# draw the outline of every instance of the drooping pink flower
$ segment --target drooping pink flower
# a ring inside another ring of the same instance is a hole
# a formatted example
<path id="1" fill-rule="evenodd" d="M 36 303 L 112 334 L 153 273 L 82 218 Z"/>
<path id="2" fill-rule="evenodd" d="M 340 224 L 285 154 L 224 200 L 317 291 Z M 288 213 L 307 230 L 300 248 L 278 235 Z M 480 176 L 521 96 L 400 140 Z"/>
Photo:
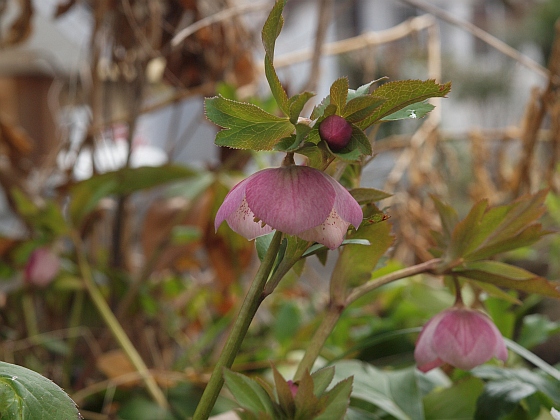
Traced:
<path id="1" fill-rule="evenodd" d="M 507 349 L 501 334 L 489 317 L 478 311 L 459 306 L 455 306 L 442 312 L 429 320 L 422 330 L 418 338 L 414 354 L 419 370 L 426 372 L 445 363 L 465 370 L 469 370 L 495 357 L 503 361 L 507 360 Z"/>
<path id="2" fill-rule="evenodd" d="M 45 287 L 52 282 L 58 273 L 60 268 L 60 262 L 59 257 L 48 248 L 42 247 L 34 250 L 26 264 L 25 271 L 25 281 L 30 284 L 41 287 Z"/>
<path id="3" fill-rule="evenodd" d="M 268 233 L 275 229 L 290 235 L 295 235 L 305 240 L 321 243 L 331 249 L 337 248 L 342 242 L 350 223 L 357 228 L 362 220 L 363 214 L 360 206 L 347 190 L 335 180 L 321 171 L 310 167 L 293 165 L 283 167 L 264 169 L 254 174 L 239 183 L 229 192 L 217 213 L 215 221 L 216 230 L 225 219 L 233 230 L 250 240 Z"/>

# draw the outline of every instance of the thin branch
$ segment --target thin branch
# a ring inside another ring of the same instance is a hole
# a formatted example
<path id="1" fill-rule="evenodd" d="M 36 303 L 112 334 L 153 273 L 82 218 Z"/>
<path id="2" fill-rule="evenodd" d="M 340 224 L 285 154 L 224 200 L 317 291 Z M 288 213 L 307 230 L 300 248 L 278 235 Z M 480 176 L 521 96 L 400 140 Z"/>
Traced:
<path id="1" fill-rule="evenodd" d="M 481 40 L 507 56 L 511 58 L 538 74 L 546 78 L 550 78 L 550 72 L 544 67 L 527 56 L 521 53 L 504 42 L 478 27 L 472 23 L 456 17 L 446 11 L 439 8 L 423 0 L 398 0 L 398 1 L 417 8 L 429 13 L 438 18 L 462 29 L 470 33 L 477 38 Z"/>
<path id="2" fill-rule="evenodd" d="M 248 3 L 228 8 L 199 20 L 183 29 L 174 36 L 171 41 L 171 50 L 176 49 L 185 39 L 203 28 L 211 25 L 231 18 L 246 12 L 262 10 L 263 9 L 270 8 L 272 2 L 268 0 L 254 3 Z"/>

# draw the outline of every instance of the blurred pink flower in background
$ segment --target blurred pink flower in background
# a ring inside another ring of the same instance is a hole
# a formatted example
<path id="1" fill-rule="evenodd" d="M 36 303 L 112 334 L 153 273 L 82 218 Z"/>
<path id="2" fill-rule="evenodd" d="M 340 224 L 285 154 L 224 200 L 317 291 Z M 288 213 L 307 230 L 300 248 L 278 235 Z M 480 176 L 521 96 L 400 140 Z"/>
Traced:
<path id="1" fill-rule="evenodd" d="M 233 230 L 250 240 L 268 233 L 275 229 L 290 235 L 295 235 L 305 240 L 321 243 L 331 249 L 337 248 L 342 242 L 350 224 L 357 228 L 362 220 L 363 214 L 360 206 L 345 188 L 334 179 L 321 171 L 305 166 L 290 165 L 282 167 L 262 170 L 254 174 L 237 184 L 228 194 L 216 215 L 215 224 L 216 230 L 225 219 Z"/>
<path id="2" fill-rule="evenodd" d="M 445 363 L 465 370 L 469 370 L 488 361 L 494 357 L 506 362 L 508 354 L 506 346 L 501 334 L 490 318 L 481 312 L 463 307 L 457 306 L 446 310 L 431 318 L 423 328 L 418 338 L 414 354 L 419 370 L 426 372 Z"/>
<path id="3" fill-rule="evenodd" d="M 25 282 L 40 287 L 46 287 L 52 282 L 58 273 L 60 268 L 60 262 L 59 257 L 48 248 L 42 247 L 34 250 L 26 264 L 25 271 Z"/>

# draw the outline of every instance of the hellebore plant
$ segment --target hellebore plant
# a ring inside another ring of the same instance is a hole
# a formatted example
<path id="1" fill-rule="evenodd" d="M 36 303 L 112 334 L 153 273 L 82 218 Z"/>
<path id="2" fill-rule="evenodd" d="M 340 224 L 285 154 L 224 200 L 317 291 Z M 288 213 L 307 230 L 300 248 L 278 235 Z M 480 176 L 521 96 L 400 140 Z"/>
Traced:
<path id="1" fill-rule="evenodd" d="M 456 305 L 431 318 L 423 328 L 418 338 L 414 354 L 419 370 L 427 372 L 446 363 L 464 370 L 469 370 L 486 362 L 495 357 L 505 362 L 508 356 L 507 349 L 502 335 L 488 316 L 476 310 L 466 308 L 462 305 Z"/>
<path id="2" fill-rule="evenodd" d="M 289 165 L 283 167 L 261 170 L 236 185 L 226 197 L 216 216 L 215 223 L 216 230 L 225 219 L 233 230 L 250 240 L 277 230 L 290 235 L 295 235 L 302 239 L 312 242 L 318 242 L 333 250 L 341 245 L 350 224 L 358 229 L 363 216 L 361 207 L 343 186 L 322 171 L 306 166 Z"/>

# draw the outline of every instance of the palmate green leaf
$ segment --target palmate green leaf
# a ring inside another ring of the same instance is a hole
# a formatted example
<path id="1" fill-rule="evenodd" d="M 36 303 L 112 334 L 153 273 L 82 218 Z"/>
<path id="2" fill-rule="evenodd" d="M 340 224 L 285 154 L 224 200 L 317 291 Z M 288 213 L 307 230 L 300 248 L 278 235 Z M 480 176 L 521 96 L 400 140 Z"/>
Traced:
<path id="1" fill-rule="evenodd" d="M 150 167 L 126 168 L 94 176 L 86 180 L 77 183 L 70 188 L 70 196 L 71 200 L 69 208 L 69 212 L 72 220 L 77 224 L 88 214 L 94 209 L 100 199 L 110 195 L 116 194 L 127 195 L 142 190 L 158 186 L 173 181 L 190 178 L 196 176 L 197 172 L 184 166 L 174 165 L 166 165 L 158 167 Z"/>
<path id="2" fill-rule="evenodd" d="M 412 104 L 381 119 L 382 122 L 388 121 L 392 121 L 406 119 L 417 119 L 422 118 L 430 112 L 435 108 L 435 106 L 426 102 L 421 102 Z"/>
<path id="3" fill-rule="evenodd" d="M 472 420 L 474 415 L 476 402 L 483 389 L 484 384 L 482 380 L 472 377 L 466 379 L 452 385 L 451 387 L 442 389 L 440 388 L 436 389 L 429 394 L 425 396 L 423 400 L 424 410 L 426 420 Z"/>
<path id="4" fill-rule="evenodd" d="M 224 376 L 225 384 L 241 407 L 256 414 L 265 413 L 272 417 L 274 413 L 273 403 L 267 393 L 258 383 L 244 375 L 232 371 L 228 369 L 224 369 Z"/>
<path id="5" fill-rule="evenodd" d="M 391 233 L 391 225 L 387 222 L 382 222 L 370 224 L 366 221 L 356 231 L 352 231 L 348 236 L 349 239 L 361 239 L 370 241 L 369 246 L 347 244 L 341 253 L 331 276 L 330 288 L 331 298 L 334 302 L 344 301 L 347 293 L 347 288 L 357 286 L 369 280 L 379 260 L 393 243 L 394 237 Z"/>
<path id="6" fill-rule="evenodd" d="M 453 269 L 452 272 L 459 276 L 478 281 L 492 284 L 496 286 L 522 291 L 528 293 L 535 293 L 556 298 L 560 298 L 560 290 L 558 285 L 521 268 L 497 261 L 489 260 L 467 262 L 460 266 Z"/>
<path id="7" fill-rule="evenodd" d="M 217 134 L 215 141 L 215 145 L 239 149 L 264 150 L 272 150 L 279 140 L 293 133 L 295 128 L 288 118 L 275 116 L 254 105 L 230 100 L 219 96 L 205 99 L 206 115 L 208 119 L 224 129 Z"/>
<path id="8" fill-rule="evenodd" d="M 48 379 L 31 370 L 11 364 L 0 362 L 0 419 L 5 420 L 50 420 L 54 419 L 61 420 L 74 420 L 82 418 L 75 404 L 65 391 Z"/>
<path id="9" fill-rule="evenodd" d="M 390 115 L 414 103 L 421 102 L 429 98 L 436 97 L 444 97 L 451 90 L 451 83 L 439 84 L 432 80 L 421 81 L 419 80 L 405 80 L 401 81 L 389 82 L 382 85 L 371 93 L 372 96 L 386 99 L 386 101 L 369 117 L 359 123 L 360 128 L 364 129 Z"/>

